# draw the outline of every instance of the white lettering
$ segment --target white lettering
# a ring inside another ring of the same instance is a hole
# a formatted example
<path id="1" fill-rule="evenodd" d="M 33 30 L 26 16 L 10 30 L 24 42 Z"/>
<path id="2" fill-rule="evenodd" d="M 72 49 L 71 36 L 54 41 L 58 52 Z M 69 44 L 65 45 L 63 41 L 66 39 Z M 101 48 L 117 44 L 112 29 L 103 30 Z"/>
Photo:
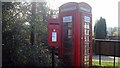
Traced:
<path id="1" fill-rule="evenodd" d="M 72 22 L 72 16 L 66 16 L 64 17 L 63 18 L 63 22 Z"/>
<path id="2" fill-rule="evenodd" d="M 90 22 L 90 17 L 86 16 L 84 16 L 84 22 Z"/>
<path id="3" fill-rule="evenodd" d="M 87 12 L 90 12 L 90 10 L 83 7 L 79 7 L 81 8 L 79 9 Z"/>
<path id="4" fill-rule="evenodd" d="M 61 9 L 61 12 L 72 11 L 72 10 L 76 10 L 76 7 L 69 7 L 71 8 L 67 8 Z"/>

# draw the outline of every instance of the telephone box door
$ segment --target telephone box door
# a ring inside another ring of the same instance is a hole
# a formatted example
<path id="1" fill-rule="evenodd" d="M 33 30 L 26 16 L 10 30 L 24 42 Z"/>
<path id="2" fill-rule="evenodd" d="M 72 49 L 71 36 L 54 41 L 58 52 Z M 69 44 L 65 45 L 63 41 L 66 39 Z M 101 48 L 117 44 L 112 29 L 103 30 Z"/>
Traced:
<path id="1" fill-rule="evenodd" d="M 81 21 L 82 26 L 81 30 L 82 36 L 81 35 L 82 43 L 81 41 L 82 45 L 82 50 L 81 48 L 82 52 L 82 66 L 89 67 L 93 66 L 92 65 L 92 18 L 91 11 L 91 7 L 89 6 L 85 3 L 81 3 L 80 8 L 80 12 L 81 12 L 80 16 L 82 20 Z"/>

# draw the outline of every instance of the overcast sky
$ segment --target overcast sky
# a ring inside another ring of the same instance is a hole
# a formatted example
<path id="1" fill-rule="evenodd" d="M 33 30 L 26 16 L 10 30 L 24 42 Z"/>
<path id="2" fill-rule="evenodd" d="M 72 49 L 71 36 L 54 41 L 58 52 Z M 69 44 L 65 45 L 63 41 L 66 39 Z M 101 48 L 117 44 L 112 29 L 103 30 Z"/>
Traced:
<path id="1" fill-rule="evenodd" d="M 93 18 L 92 17 L 93 21 L 93 27 L 94 25 L 96 20 L 100 18 L 101 17 L 105 18 L 106 19 L 107 27 L 117 27 L 118 25 L 118 3 L 120 0 L 46 0 L 49 1 L 50 7 L 50 8 L 57 9 L 58 9 L 58 7 L 65 3 L 70 2 L 79 2 L 77 3 L 81 2 L 85 2 L 89 4 L 92 8 L 92 12 Z"/>

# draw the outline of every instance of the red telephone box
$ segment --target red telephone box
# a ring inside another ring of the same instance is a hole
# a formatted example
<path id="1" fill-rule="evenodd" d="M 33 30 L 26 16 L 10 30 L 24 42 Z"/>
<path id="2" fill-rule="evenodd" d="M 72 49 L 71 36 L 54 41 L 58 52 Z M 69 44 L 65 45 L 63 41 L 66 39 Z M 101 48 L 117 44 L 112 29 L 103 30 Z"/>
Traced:
<path id="1" fill-rule="evenodd" d="M 48 19 L 49 24 L 48 25 L 48 43 L 49 45 L 54 47 L 58 45 L 59 45 L 60 41 L 60 25 L 59 20 L 55 18 L 56 19 L 52 18 L 49 18 L 51 19 Z"/>
<path id="2" fill-rule="evenodd" d="M 64 65 L 67 66 L 71 66 L 82 67 L 86 66 L 88 67 L 92 66 L 92 19 L 91 8 L 87 3 L 81 2 L 82 3 L 68 2 L 70 3 L 66 3 L 59 7 L 59 18 L 61 25 L 61 44 L 59 49 L 61 54 L 61 58 Z"/>

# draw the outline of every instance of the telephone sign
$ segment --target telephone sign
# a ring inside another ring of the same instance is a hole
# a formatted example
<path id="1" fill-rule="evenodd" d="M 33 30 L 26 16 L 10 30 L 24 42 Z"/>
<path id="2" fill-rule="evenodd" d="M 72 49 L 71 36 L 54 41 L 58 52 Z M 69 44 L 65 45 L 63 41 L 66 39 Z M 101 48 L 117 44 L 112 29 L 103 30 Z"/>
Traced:
<path id="1" fill-rule="evenodd" d="M 84 21 L 86 22 L 90 22 L 90 17 L 88 16 L 84 16 Z"/>
<path id="2" fill-rule="evenodd" d="M 63 22 L 72 22 L 72 16 L 66 16 L 64 17 L 63 18 Z"/>

